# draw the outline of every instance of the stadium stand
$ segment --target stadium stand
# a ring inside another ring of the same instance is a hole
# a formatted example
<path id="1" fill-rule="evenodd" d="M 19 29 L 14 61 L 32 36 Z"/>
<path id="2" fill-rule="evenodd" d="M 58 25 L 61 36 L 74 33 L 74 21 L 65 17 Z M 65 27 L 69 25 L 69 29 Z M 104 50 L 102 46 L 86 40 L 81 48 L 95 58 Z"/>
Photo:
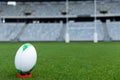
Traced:
<path id="1" fill-rule="evenodd" d="M 32 13 L 27 15 L 30 16 L 47 16 L 45 15 L 49 16 L 47 15 L 52 16 L 58 16 L 63 14 L 61 13 L 65 11 L 65 2 L 51 2 L 47 3 L 49 2 L 37 3 L 22 3 L 18 2 L 16 6 L 7 5 L 6 3 L 1 4 L 0 9 L 1 16 L 26 16 L 25 13 Z M 93 15 L 94 13 L 94 3 L 91 1 L 86 2 L 82 1 L 78 1 L 80 2 L 70 2 L 69 5 L 69 14 L 72 15 Z M 120 7 L 119 2 L 104 2 L 104 4 L 101 0 L 101 2 L 98 2 L 97 5 L 98 6 L 97 9 L 97 14 L 101 14 L 100 11 L 102 9 L 108 10 L 108 14 L 120 13 L 119 9 Z"/>
<path id="2" fill-rule="evenodd" d="M 108 31 L 110 36 L 112 40 L 117 41 L 119 41 L 120 39 L 120 30 L 119 32 L 120 28 L 120 22 L 109 22 L 107 23 L 108 27 Z"/>
<path id="3" fill-rule="evenodd" d="M 42 21 L 37 23 L 35 22 L 27 24 L 25 23 L 2 23 L 2 19 L 1 18 L 0 27 L 0 41 L 23 41 L 58 41 L 62 40 L 63 42 L 64 35 L 65 35 L 63 30 L 65 29 L 65 24 L 61 22 L 57 23 L 56 22 L 52 23 L 46 22 L 48 23 L 43 23 Z M 14 16 L 15 17 L 19 17 L 23 16 L 27 17 L 31 16 L 34 17 L 38 16 L 41 17 L 52 16 L 50 17 L 61 16 L 66 16 L 62 13 L 66 11 L 65 5 L 66 5 L 64 1 L 60 1 L 62 2 L 27 2 L 25 3 L 21 2 L 17 2 L 17 5 L 15 6 L 11 6 L 6 4 L 6 2 L 1 2 L 0 9 L 0 16 L 10 17 Z M 73 41 L 93 41 L 94 35 L 94 22 L 79 22 L 69 21 L 69 24 L 68 31 L 70 35 L 70 40 Z M 119 33 L 120 26 L 119 28 L 120 22 L 114 22 L 108 21 L 104 24 L 99 20 L 97 20 L 97 26 L 98 40 L 100 41 L 104 41 L 104 40 L 108 41 L 111 40 L 116 41 L 120 40 L 120 35 L 119 37 L 120 31 Z M 83 16 L 87 15 L 92 16 L 90 15 L 94 15 L 94 5 L 93 1 L 70 1 L 69 4 L 69 15 L 74 15 L 78 16 L 83 15 Z M 98 1 L 97 4 L 97 14 L 102 14 L 101 11 L 107 11 L 106 14 L 119 14 L 120 12 L 119 7 L 120 9 L 120 2 L 116 1 L 113 2 L 109 1 Z"/>
<path id="4" fill-rule="evenodd" d="M 9 41 L 14 40 L 14 39 L 20 31 L 24 25 L 24 23 L 4 23 L 6 24 L 2 23 L 0 25 L 0 41 Z"/>
<path id="5" fill-rule="evenodd" d="M 58 23 L 54 24 L 55 23 L 46 23 L 36 24 L 32 23 L 34 24 L 28 24 L 24 30 L 24 31 L 21 35 L 19 40 L 22 41 L 56 41 L 60 34 L 60 31 L 62 27 L 62 24 Z"/>

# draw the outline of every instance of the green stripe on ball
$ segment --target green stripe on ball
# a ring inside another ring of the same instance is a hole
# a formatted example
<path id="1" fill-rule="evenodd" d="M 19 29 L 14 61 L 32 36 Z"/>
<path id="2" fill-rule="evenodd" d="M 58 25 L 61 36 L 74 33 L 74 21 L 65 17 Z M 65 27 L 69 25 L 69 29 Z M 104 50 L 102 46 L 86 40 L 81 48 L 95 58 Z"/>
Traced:
<path id="1" fill-rule="evenodd" d="M 23 51 L 24 51 L 30 46 L 32 45 L 29 43 L 27 43 L 23 45 Z"/>

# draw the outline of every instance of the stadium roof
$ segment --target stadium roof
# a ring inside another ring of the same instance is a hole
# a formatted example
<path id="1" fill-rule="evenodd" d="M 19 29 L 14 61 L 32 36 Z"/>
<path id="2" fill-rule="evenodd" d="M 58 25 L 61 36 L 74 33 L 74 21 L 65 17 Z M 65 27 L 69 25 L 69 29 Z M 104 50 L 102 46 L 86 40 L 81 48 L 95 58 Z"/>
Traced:
<path id="1" fill-rule="evenodd" d="M 12 0 L 13 1 L 24 2 L 38 1 L 42 2 L 45 1 L 67 1 L 65 0 Z M 69 0 L 72 1 L 88 1 L 86 0 Z M 8 1 L 12 1 L 11 0 L 0 0 L 1 1 L 6 1 L 4 2 Z M 89 0 L 91 1 L 93 0 Z"/>
<path id="2" fill-rule="evenodd" d="M 34 2 L 38 2 L 51 1 L 67 1 L 65 0 L 0 0 L 1 1 L 8 2 L 6 1 L 11 1 L 24 2 L 32 2 L 30 1 Z M 71 1 L 95 1 L 93 0 L 68 0 Z M 120 1 L 118 0 L 96 0 L 99 1 Z"/>

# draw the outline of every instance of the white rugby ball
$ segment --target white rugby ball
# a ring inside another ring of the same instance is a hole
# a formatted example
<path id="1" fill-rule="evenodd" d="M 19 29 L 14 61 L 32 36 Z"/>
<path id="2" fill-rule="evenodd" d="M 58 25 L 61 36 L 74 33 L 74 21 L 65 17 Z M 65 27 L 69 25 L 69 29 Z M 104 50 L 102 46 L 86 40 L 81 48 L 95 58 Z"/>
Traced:
<path id="1" fill-rule="evenodd" d="M 27 43 L 23 45 L 18 49 L 18 50 L 15 56 L 15 65 L 16 69 L 20 72 L 18 73 L 28 73 L 32 70 L 36 63 L 37 59 L 37 54 L 35 48 L 32 44 L 28 43 Z"/>

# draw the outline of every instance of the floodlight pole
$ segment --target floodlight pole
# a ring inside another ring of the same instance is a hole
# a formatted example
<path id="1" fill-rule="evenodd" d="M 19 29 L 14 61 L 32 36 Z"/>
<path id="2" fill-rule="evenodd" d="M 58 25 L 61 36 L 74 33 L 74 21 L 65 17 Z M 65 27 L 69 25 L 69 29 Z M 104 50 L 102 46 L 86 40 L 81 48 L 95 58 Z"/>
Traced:
<path id="1" fill-rule="evenodd" d="M 97 43 L 98 41 L 97 28 L 97 14 L 96 16 L 97 12 L 97 2 L 98 1 L 94 0 L 94 43 Z"/>
<path id="2" fill-rule="evenodd" d="M 69 26 L 68 24 L 69 20 L 69 15 L 68 17 L 69 11 L 69 0 L 66 0 L 66 29 L 65 38 L 65 42 L 68 43 L 70 42 L 69 38 L 69 34 L 68 30 Z"/>

